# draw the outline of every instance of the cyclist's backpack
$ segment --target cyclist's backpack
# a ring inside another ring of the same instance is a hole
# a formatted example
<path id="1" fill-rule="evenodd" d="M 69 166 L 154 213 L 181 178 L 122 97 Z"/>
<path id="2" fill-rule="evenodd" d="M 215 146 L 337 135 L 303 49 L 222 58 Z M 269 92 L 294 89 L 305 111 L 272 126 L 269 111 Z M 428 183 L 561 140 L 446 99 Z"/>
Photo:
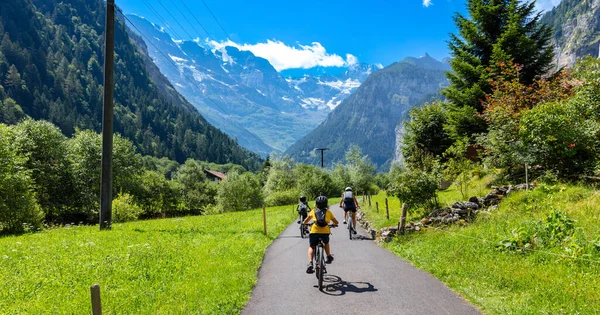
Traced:
<path id="1" fill-rule="evenodd" d="M 353 193 L 351 191 L 347 191 L 345 192 L 344 193 L 344 208 L 347 209 L 355 209 L 356 207 L 354 201 Z"/>
<path id="2" fill-rule="evenodd" d="M 317 208 L 314 210 L 315 214 L 316 222 L 315 222 L 317 226 L 321 227 L 325 227 L 327 226 L 326 215 L 327 209 L 321 209 Z"/>
<path id="3" fill-rule="evenodd" d="M 308 207 L 306 203 L 300 203 L 298 206 L 298 210 L 296 210 L 300 213 L 306 213 Z"/>

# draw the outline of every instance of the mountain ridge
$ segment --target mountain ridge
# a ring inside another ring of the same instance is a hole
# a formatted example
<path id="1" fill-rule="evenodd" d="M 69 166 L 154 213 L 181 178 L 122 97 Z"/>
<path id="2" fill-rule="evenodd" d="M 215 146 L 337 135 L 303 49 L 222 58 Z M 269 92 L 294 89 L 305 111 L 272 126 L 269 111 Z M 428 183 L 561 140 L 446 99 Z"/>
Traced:
<path id="1" fill-rule="evenodd" d="M 240 141 L 243 146 L 263 155 L 276 151 L 281 152 L 318 125 L 330 111 L 359 86 L 361 82 L 377 66 L 361 64 L 349 68 L 337 77 L 326 75 L 319 77 L 309 75 L 297 78 L 286 77 L 277 71 L 266 59 L 256 56 L 252 52 L 238 49 L 232 46 L 210 47 L 206 44 L 192 41 L 176 41 L 157 25 L 138 15 L 127 15 L 143 35 L 146 41 L 151 41 L 153 45 L 147 44 L 153 60 L 178 91 L 183 95 L 212 123 Z M 248 134 L 254 135 L 263 145 L 247 143 Z M 159 47 L 171 60 L 166 60 L 152 45 Z"/>
<path id="2" fill-rule="evenodd" d="M 412 107 L 416 106 L 436 95 L 440 89 L 447 85 L 445 74 L 447 66 L 442 62 L 432 63 L 429 56 L 419 58 L 409 58 L 392 64 L 380 70 L 373 72 L 354 93 L 340 103 L 315 130 L 290 147 L 286 152 L 297 161 L 317 164 L 320 160 L 314 149 L 318 147 L 326 147 L 330 149 L 326 154 L 327 166 L 342 160 L 346 151 L 351 144 L 357 144 L 382 171 L 388 168 L 394 158 L 394 151 L 396 147 L 396 138 L 398 125 Z"/>

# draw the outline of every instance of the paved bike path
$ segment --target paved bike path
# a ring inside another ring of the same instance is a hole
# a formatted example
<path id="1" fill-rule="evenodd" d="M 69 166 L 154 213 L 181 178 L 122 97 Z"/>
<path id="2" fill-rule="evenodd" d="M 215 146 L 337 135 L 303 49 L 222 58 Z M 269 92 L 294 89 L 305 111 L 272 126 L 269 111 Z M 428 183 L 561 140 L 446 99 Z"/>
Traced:
<path id="1" fill-rule="evenodd" d="M 242 314 L 282 314 L 286 315 L 315 313 L 324 314 L 480 314 L 474 307 L 450 290 L 442 283 L 429 274 L 414 267 L 374 243 L 363 229 L 357 227 L 359 240 L 349 240 L 347 226 L 342 224 L 338 228 L 332 229 L 331 243 L 334 262 L 327 267 L 328 274 L 324 278 L 324 291 L 318 291 L 315 274 L 306 274 L 308 240 L 300 238 L 298 225 L 295 221 L 268 248 L 258 275 L 258 281 Z M 344 212 L 337 206 L 330 207 L 341 224 Z"/>

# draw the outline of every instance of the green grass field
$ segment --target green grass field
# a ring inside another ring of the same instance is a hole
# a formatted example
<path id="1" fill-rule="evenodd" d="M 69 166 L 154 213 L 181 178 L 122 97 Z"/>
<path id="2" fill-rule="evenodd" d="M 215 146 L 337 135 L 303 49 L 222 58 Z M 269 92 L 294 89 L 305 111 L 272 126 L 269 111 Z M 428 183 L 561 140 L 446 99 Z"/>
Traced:
<path id="1" fill-rule="evenodd" d="M 505 198 L 497 210 L 488 215 L 480 215 L 475 222 L 466 226 L 458 226 L 435 228 L 395 238 L 392 242 L 384 244 L 386 248 L 420 268 L 434 275 L 488 314 L 598 314 L 600 304 L 600 191 L 582 186 L 557 185 L 550 187 L 540 187 L 530 192 L 517 192 Z M 535 248 L 536 252 L 499 251 L 497 247 L 501 240 L 511 236 L 514 230 L 522 226 L 531 226 L 539 222 L 543 222 L 554 209 L 564 212 L 569 218 L 574 219 L 575 236 L 556 245 Z M 389 198 L 393 216 L 390 220 L 381 219 L 381 205 L 379 214 L 375 214 L 371 208 L 365 207 L 368 214 L 379 226 L 396 225 L 400 214 L 400 204 L 396 198 Z M 451 190 L 440 193 L 439 199 L 449 201 L 457 194 Z M 383 193 L 372 201 L 386 197 Z"/>
<path id="2" fill-rule="evenodd" d="M 114 225 L 112 231 L 99 231 L 97 226 L 61 228 L 21 236 L 0 238 L 0 314 L 86 314 L 91 312 L 90 285 L 97 283 L 101 286 L 103 310 L 106 314 L 236 314 L 243 308 L 257 279 L 257 272 L 266 248 L 295 217 L 290 206 L 267 208 L 268 236 L 263 235 L 262 210 L 170 219 L 142 221 Z"/>

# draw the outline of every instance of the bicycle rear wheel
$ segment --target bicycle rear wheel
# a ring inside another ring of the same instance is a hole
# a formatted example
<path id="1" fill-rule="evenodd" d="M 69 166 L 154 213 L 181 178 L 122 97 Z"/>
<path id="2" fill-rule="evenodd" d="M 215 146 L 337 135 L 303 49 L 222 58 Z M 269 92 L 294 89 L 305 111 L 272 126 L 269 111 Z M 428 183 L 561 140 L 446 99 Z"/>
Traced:
<path id="1" fill-rule="evenodd" d="M 305 232 L 306 232 L 304 224 L 300 224 L 300 232 L 301 238 L 305 238 Z"/>
<path id="2" fill-rule="evenodd" d="M 319 245 L 318 250 L 319 253 L 320 251 L 319 258 L 317 264 L 317 273 L 318 283 L 318 287 L 322 292 L 323 286 L 324 266 L 324 250 L 322 246 L 323 245 Z"/>
<path id="3" fill-rule="evenodd" d="M 351 215 L 348 220 L 348 227 L 349 235 L 349 239 L 352 240 L 353 234 L 353 230 L 352 226 L 353 222 Z"/>

